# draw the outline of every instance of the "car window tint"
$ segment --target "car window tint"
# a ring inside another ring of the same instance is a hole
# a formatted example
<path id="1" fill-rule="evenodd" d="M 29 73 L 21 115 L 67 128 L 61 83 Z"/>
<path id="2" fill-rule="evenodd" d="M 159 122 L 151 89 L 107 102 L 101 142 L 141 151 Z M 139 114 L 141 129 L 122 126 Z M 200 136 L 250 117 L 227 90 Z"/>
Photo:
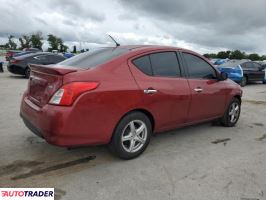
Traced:
<path id="1" fill-rule="evenodd" d="M 62 61 L 66 59 L 65 58 L 61 56 L 55 55 L 50 55 L 49 58 L 50 61 L 54 63 L 57 63 Z"/>
<path id="2" fill-rule="evenodd" d="M 183 53 L 185 61 L 186 61 L 189 75 L 190 78 L 194 78 L 211 79 L 216 78 L 216 73 L 214 69 L 204 60 L 203 59 L 188 53 Z"/>
<path id="3" fill-rule="evenodd" d="M 139 58 L 133 60 L 133 64 L 140 70 L 144 73 L 148 75 L 152 75 L 153 74 L 152 71 L 150 60 L 148 54 L 147 56 L 143 56 Z"/>
<path id="4" fill-rule="evenodd" d="M 256 70 L 259 70 L 261 67 L 261 65 L 257 63 L 256 64 L 254 61 L 253 66 Z"/>
<path id="5" fill-rule="evenodd" d="M 154 77 L 155 76 L 174 77 L 179 77 L 180 75 L 180 67 L 178 62 L 176 53 L 174 52 L 162 52 L 158 53 L 150 54 L 150 58 L 153 72 Z"/>
<path id="6" fill-rule="evenodd" d="M 61 66 L 65 67 L 70 66 L 84 68 L 86 69 L 95 67 L 95 66 L 103 64 L 123 54 L 128 52 L 129 50 L 125 48 L 118 48 L 111 47 L 109 48 L 103 48 L 91 50 L 87 52 L 82 53 L 78 55 L 65 60 L 64 61 L 57 64 L 56 66 L 60 67 Z"/>
<path id="7" fill-rule="evenodd" d="M 252 62 L 247 62 L 246 65 L 247 68 L 253 68 L 254 67 Z"/>
<path id="8" fill-rule="evenodd" d="M 45 55 L 40 55 L 42 56 L 36 56 L 33 58 L 40 61 L 44 61 L 48 59 L 49 58 Z"/>

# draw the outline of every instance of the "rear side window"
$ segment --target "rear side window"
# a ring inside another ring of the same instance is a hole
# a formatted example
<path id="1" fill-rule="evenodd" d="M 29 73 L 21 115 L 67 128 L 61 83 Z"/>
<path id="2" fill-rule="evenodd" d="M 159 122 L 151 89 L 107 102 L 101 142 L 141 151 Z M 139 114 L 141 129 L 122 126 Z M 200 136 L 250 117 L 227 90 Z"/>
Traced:
<path id="1" fill-rule="evenodd" d="M 216 77 L 216 73 L 214 69 L 204 60 L 203 59 L 188 53 L 183 53 L 184 58 L 187 64 L 188 71 L 190 79 L 191 78 L 209 79 L 217 78 Z"/>
<path id="2" fill-rule="evenodd" d="M 176 53 L 174 52 L 161 52 L 159 53 L 155 53 L 138 58 L 134 60 L 133 59 L 133 64 L 144 73 L 148 75 L 158 76 L 165 77 L 180 77 L 181 75 L 180 68 Z"/>
<path id="3" fill-rule="evenodd" d="M 259 71 L 261 67 L 261 65 L 257 63 L 253 62 L 253 66 L 255 70 Z"/>
<path id="4" fill-rule="evenodd" d="M 33 57 L 35 59 L 41 61 L 45 61 L 49 58 L 48 57 L 47 55 L 42 55 Z"/>
<path id="5" fill-rule="evenodd" d="M 99 49 L 91 50 L 88 52 L 82 53 L 57 64 L 56 66 L 64 66 L 64 67 L 68 66 L 84 68 L 86 69 L 95 67 L 95 66 L 103 64 L 119 56 L 128 52 L 130 50 L 123 48 L 115 48 L 111 47 L 109 48 L 103 48 Z"/>
<path id="6" fill-rule="evenodd" d="M 180 76 L 180 69 L 176 54 L 175 52 L 163 52 L 161 53 L 155 53 L 150 55 L 150 58 L 154 76 L 158 76 L 175 77 Z"/>
<path id="7" fill-rule="evenodd" d="M 149 56 L 145 56 L 138 58 L 134 60 L 133 59 L 133 64 L 140 70 L 144 73 L 148 75 L 152 75 L 153 74 L 151 65 Z"/>
<path id="8" fill-rule="evenodd" d="M 52 63 L 57 63 L 62 61 L 66 59 L 62 56 L 54 55 L 50 55 L 49 57 L 49 61 L 54 62 Z"/>

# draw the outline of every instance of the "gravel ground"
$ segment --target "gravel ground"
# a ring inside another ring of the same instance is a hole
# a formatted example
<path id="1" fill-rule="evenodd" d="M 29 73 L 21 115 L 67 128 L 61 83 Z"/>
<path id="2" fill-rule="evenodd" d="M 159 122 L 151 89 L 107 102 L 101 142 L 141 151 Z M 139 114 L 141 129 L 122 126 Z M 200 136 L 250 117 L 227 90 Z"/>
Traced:
<path id="1" fill-rule="evenodd" d="M 266 85 L 258 84 L 249 85 L 243 88 L 244 92 L 241 118 L 235 128 L 229 128 L 215 126 L 207 123 L 181 129 L 153 136 L 150 145 L 143 155 L 136 159 L 128 161 L 123 161 L 111 156 L 105 146 L 79 148 L 70 150 L 50 145 L 30 132 L 24 125 L 19 116 L 19 106 L 22 94 L 27 85 L 27 80 L 22 77 L 13 75 L 6 71 L 0 75 L 0 187 L 54 187 L 57 195 L 55 199 L 113 199 L 117 200 L 150 199 L 205 200 L 209 199 L 222 200 L 236 199 L 245 200 L 257 199 L 261 200 L 266 199 L 266 100 Z"/>

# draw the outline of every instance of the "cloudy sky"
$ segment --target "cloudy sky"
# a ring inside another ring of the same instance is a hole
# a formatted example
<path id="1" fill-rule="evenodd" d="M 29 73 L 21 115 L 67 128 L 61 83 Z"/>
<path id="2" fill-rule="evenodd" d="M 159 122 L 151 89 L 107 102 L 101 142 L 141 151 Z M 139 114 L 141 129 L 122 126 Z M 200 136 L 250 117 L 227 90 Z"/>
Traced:
<path id="1" fill-rule="evenodd" d="M 6 42 L 6 37 L 11 34 L 17 37 L 23 34 L 40 31 L 45 35 L 52 33 L 62 38 L 70 46 L 76 44 L 78 48 L 88 48 L 96 46 L 101 46 L 112 45 L 106 34 L 108 33 L 117 39 L 120 44 L 157 44 L 177 46 L 194 50 L 201 53 L 230 49 L 238 49 L 249 52 L 255 52 L 266 55 L 266 1 L 264 0 L 191 0 L 43 0 L 39 1 L 35 0 L 0 0 L 0 43 Z M 43 46 L 47 49 L 47 43 Z"/>

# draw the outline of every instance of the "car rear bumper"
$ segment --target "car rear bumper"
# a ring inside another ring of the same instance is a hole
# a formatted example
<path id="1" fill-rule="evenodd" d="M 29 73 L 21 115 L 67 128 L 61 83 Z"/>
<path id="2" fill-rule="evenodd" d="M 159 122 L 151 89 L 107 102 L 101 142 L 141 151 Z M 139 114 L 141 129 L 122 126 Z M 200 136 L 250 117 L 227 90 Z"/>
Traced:
<path id="1" fill-rule="evenodd" d="M 109 134 L 104 134 L 103 126 L 99 127 L 96 122 L 91 119 L 91 123 L 89 123 L 85 120 L 78 120 L 72 107 L 67 107 L 50 105 L 48 104 L 42 107 L 43 108 L 39 107 L 33 103 L 24 95 L 21 104 L 20 114 L 26 126 L 34 133 L 39 136 L 43 138 L 49 143 L 57 146 L 68 147 L 87 145 L 105 144 L 109 142 L 110 138 Z M 99 120 L 99 118 L 95 117 L 95 120 Z M 78 114 L 82 117 L 82 113 Z M 103 131 L 102 133 L 99 131 Z"/>
<path id="2" fill-rule="evenodd" d="M 24 75 L 25 73 L 25 69 L 21 67 L 16 65 L 12 65 L 8 64 L 7 68 L 9 72 L 13 73 L 14 74 Z"/>

